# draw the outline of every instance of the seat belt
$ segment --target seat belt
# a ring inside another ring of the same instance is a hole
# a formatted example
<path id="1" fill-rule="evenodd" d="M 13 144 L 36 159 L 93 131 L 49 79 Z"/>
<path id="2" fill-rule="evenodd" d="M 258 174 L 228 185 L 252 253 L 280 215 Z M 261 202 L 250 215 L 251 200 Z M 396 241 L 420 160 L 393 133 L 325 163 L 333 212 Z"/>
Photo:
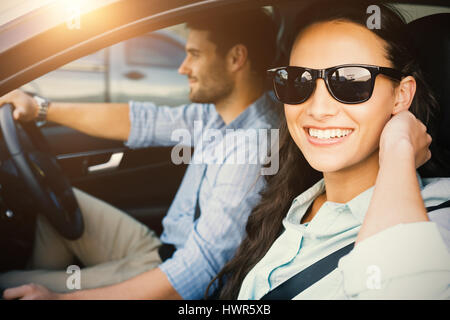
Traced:
<path id="1" fill-rule="evenodd" d="M 164 243 L 158 248 L 158 252 L 163 262 L 168 259 L 172 257 L 172 256 L 176 250 L 176 247 L 172 244 Z M 200 188 L 201 188 L 206 171 L 206 166 L 203 172 L 201 180 L 197 193 L 197 198 L 196 202 L 194 215 L 193 220 L 194 222 L 200 217 L 201 213 L 199 203 Z"/>
<path id="2" fill-rule="evenodd" d="M 346 246 L 332 253 L 299 272 L 263 296 L 260 300 L 290 300 L 323 278 L 337 268 L 339 259 L 350 252 L 354 246 L 354 241 Z M 426 208 L 428 212 L 448 207 L 450 207 L 450 200 L 445 202 L 444 202 L 439 205 Z"/>
<path id="3" fill-rule="evenodd" d="M 158 252 L 163 262 L 168 259 L 172 257 L 172 256 L 176 250 L 176 247 L 172 244 L 164 243 L 158 248 Z M 197 196 L 197 198 L 194 217 L 193 221 L 196 221 L 200 216 L 199 200 Z"/>

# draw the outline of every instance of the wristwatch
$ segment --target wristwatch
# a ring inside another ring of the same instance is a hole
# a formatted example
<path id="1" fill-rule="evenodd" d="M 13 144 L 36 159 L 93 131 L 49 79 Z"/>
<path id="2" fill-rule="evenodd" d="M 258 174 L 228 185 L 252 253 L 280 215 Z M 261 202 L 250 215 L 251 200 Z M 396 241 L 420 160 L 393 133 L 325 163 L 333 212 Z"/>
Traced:
<path id="1" fill-rule="evenodd" d="M 50 103 L 50 102 L 48 99 L 41 97 L 37 95 L 33 95 L 33 97 L 37 103 L 39 107 L 38 108 L 38 114 L 36 118 L 36 121 L 46 121 L 47 119 L 47 114 Z"/>

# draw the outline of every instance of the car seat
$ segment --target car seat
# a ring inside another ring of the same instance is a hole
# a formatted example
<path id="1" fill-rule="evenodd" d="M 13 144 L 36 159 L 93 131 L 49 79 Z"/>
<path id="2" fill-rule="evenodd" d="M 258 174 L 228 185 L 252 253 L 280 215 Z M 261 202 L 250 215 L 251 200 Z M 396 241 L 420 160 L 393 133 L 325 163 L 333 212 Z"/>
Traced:
<path id="1" fill-rule="evenodd" d="M 443 160 L 441 177 L 450 177 L 450 13 L 440 13 L 420 18 L 409 23 L 408 26 L 412 41 L 415 47 L 418 60 L 424 74 L 425 79 L 433 91 L 441 108 L 439 119 L 440 117 L 437 135 L 433 137 L 433 141 L 442 152 Z"/>

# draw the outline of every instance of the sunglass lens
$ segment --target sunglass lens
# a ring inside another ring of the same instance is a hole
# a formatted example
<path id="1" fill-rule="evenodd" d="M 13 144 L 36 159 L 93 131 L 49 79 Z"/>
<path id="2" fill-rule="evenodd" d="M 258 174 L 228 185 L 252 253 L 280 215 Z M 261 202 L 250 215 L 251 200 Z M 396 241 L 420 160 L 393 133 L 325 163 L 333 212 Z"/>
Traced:
<path id="1" fill-rule="evenodd" d="M 370 71 L 361 67 L 343 67 L 335 70 L 329 77 L 329 86 L 335 97 L 343 102 L 352 103 L 356 103 L 365 101 L 370 98 L 372 91 L 372 80 Z"/>
<path id="2" fill-rule="evenodd" d="M 273 81 L 275 92 L 279 100 L 284 103 L 289 104 L 298 104 L 304 102 L 311 94 L 314 88 L 314 83 L 312 79 L 312 75 L 307 71 L 290 70 L 286 68 L 277 70 L 274 76 Z"/>

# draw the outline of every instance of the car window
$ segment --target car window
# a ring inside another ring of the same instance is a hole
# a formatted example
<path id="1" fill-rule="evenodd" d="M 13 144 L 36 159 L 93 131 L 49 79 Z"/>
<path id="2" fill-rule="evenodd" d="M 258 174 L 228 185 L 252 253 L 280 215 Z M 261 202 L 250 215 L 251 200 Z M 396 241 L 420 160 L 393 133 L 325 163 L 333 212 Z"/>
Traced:
<path id="1" fill-rule="evenodd" d="M 22 86 L 23 90 L 44 96 L 52 101 L 69 102 L 113 102 L 118 103 L 133 100 L 151 101 L 158 105 L 176 106 L 188 103 L 189 86 L 186 77 L 178 73 L 178 68 L 185 57 L 185 45 L 187 34 L 187 30 L 184 24 L 180 24 L 132 38 L 105 48 L 66 64 Z"/>
<path id="2" fill-rule="evenodd" d="M 107 50 L 103 49 L 91 54 L 83 57 L 67 64 L 60 68 L 60 70 L 86 71 L 105 71 L 106 61 L 106 51 Z"/>
<path id="3" fill-rule="evenodd" d="M 406 21 L 409 22 L 420 18 L 426 16 L 434 14 L 441 13 L 450 12 L 450 8 L 441 6 L 426 5 L 404 4 L 393 4 L 401 13 L 405 18 Z"/>
<path id="4" fill-rule="evenodd" d="M 144 66 L 156 66 L 166 68 L 178 68 L 182 62 L 185 56 L 184 48 L 181 44 L 176 42 L 165 35 L 154 34 L 147 35 L 131 39 L 126 42 L 126 55 L 127 63 L 131 65 Z"/>

